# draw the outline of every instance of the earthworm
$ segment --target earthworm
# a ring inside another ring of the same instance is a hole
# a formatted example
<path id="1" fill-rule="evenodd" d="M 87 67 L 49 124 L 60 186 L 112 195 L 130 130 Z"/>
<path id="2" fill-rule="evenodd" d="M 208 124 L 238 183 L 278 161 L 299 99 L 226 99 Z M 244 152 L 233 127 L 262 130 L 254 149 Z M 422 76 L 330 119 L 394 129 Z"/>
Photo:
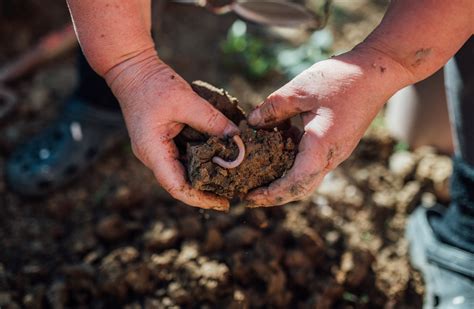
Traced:
<path id="1" fill-rule="evenodd" d="M 239 166 L 242 162 L 244 160 L 245 154 L 245 146 L 240 136 L 236 135 L 234 137 L 233 135 L 233 140 L 238 147 L 239 153 L 236 159 L 230 162 L 216 156 L 212 158 L 212 162 L 224 168 L 229 169 L 235 168 Z"/>

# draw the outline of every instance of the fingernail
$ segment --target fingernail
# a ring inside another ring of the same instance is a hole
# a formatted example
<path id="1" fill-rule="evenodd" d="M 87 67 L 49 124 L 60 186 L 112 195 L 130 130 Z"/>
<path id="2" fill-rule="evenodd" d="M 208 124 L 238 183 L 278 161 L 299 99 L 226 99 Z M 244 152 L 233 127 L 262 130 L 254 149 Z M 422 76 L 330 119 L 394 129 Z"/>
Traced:
<path id="1" fill-rule="evenodd" d="M 253 126 L 255 126 L 259 124 L 261 117 L 261 113 L 260 109 L 255 109 L 257 110 L 252 111 L 249 116 L 248 119 L 249 124 Z"/>
<path id="2" fill-rule="evenodd" d="M 240 131 L 238 127 L 231 123 L 229 124 L 228 124 L 224 130 L 224 136 L 229 137 L 231 137 L 235 135 L 239 134 Z"/>
<path id="3" fill-rule="evenodd" d="M 220 205 L 212 207 L 213 210 L 224 212 L 228 212 L 229 211 L 229 207 L 224 205 Z"/>

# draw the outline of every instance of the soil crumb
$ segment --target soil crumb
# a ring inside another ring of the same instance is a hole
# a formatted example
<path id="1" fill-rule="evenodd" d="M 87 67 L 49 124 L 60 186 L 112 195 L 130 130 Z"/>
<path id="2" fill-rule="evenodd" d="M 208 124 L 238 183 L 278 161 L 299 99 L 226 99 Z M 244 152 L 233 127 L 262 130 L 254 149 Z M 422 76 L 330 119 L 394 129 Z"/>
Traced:
<path id="1" fill-rule="evenodd" d="M 238 100 L 230 96 L 225 91 L 200 81 L 192 84 L 194 90 L 202 97 L 207 100 L 228 117 L 235 123 L 240 125 L 242 139 L 246 147 L 245 159 L 237 168 L 229 169 L 224 168 L 212 162 L 214 156 L 220 157 L 227 161 L 233 161 L 238 155 L 238 148 L 231 139 L 224 140 L 216 137 L 203 138 L 202 133 L 195 134 L 191 128 L 187 128 L 183 131 L 186 142 L 186 159 L 188 175 L 193 187 L 199 190 L 212 192 L 230 199 L 237 197 L 241 198 L 252 189 L 268 184 L 282 176 L 293 164 L 296 153 L 295 143 L 289 133 L 278 129 L 268 130 L 249 128 L 245 119 L 245 115 L 238 105 Z"/>

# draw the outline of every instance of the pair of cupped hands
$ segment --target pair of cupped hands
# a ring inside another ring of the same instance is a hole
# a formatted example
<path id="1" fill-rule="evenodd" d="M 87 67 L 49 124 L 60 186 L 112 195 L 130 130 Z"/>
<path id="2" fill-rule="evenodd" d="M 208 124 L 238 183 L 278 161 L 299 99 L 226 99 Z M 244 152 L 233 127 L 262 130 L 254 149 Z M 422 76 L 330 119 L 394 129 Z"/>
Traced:
<path id="1" fill-rule="evenodd" d="M 298 147 L 298 153 L 293 166 L 285 175 L 268 186 L 253 190 L 245 197 L 248 207 L 259 207 L 280 205 L 303 198 L 312 193 L 328 172 L 350 155 L 379 109 L 378 104 L 367 104 L 367 94 L 362 95 L 364 91 L 364 77 L 358 67 L 337 59 L 330 59 L 316 64 L 273 93 L 247 116 L 249 124 L 254 127 L 268 127 L 295 116 L 301 117 L 304 125 L 304 133 Z M 229 209 L 229 201 L 216 195 L 194 189 L 187 180 L 185 169 L 178 159 L 179 154 L 173 139 L 187 125 L 201 132 L 220 137 L 229 137 L 240 133 L 238 127 L 210 104 L 195 93 L 187 82 L 172 69 L 160 60 L 154 51 L 149 51 L 119 65 L 105 75 L 105 79 L 120 102 L 131 140 L 133 152 L 154 174 L 159 183 L 175 198 L 189 205 L 209 209 L 224 211 Z"/>

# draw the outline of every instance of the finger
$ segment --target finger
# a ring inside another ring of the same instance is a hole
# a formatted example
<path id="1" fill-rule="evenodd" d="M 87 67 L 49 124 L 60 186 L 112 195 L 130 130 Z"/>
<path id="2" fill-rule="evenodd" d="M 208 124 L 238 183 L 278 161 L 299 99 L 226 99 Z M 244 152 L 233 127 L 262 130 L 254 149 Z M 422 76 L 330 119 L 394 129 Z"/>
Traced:
<path id="1" fill-rule="evenodd" d="M 299 152 L 292 167 L 284 177 L 273 182 L 267 187 L 257 189 L 251 192 L 246 198 L 249 207 L 267 207 L 281 205 L 304 198 L 313 192 L 320 183 L 328 171 L 326 167 L 326 156 L 323 151 L 317 151 L 314 146 L 315 145 L 314 138 L 309 134 L 305 134 L 301 140 Z"/>
<path id="2" fill-rule="evenodd" d="M 290 99 L 286 96 L 281 95 L 277 93 L 273 93 L 259 106 L 250 113 L 248 119 L 250 125 L 257 127 L 263 127 L 277 124 L 296 115 L 310 109 L 306 109 L 298 98 Z"/>
<path id="3" fill-rule="evenodd" d="M 233 136 L 239 133 L 239 128 L 219 111 L 208 102 L 197 95 L 195 95 L 186 107 L 181 115 L 175 115 L 179 122 L 180 121 L 190 126 L 199 132 L 206 133 L 212 136 L 217 136 L 221 137 L 228 136 Z"/>
<path id="4" fill-rule="evenodd" d="M 178 151 L 174 143 L 170 140 L 158 143 L 148 155 L 149 166 L 153 171 L 156 178 L 163 188 L 171 194 L 175 198 L 191 206 L 222 211 L 228 211 L 229 207 L 229 201 L 216 195 L 197 190 L 191 187 L 191 185 L 187 182 L 185 169 L 178 160 Z"/>

